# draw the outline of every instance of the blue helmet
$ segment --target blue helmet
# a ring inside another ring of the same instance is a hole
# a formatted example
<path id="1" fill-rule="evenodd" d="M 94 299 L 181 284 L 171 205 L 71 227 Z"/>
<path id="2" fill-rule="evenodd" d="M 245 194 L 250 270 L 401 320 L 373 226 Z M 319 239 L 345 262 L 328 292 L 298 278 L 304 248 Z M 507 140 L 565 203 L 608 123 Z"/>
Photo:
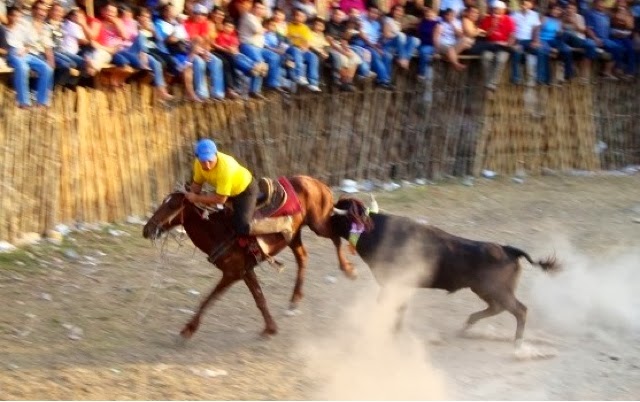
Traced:
<path id="1" fill-rule="evenodd" d="M 217 147 L 213 140 L 209 139 L 201 139 L 197 143 L 195 152 L 196 156 L 200 161 L 204 162 L 213 160 L 217 153 Z"/>

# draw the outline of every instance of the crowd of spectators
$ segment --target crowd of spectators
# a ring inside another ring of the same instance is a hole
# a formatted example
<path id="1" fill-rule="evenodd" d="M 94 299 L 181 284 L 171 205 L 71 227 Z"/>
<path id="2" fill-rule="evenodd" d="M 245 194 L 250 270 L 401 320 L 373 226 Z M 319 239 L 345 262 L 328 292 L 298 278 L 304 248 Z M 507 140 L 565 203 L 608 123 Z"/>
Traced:
<path id="1" fill-rule="evenodd" d="M 20 108 L 49 106 L 54 84 L 73 88 L 83 78 L 94 76 L 107 66 L 114 66 L 126 72 L 147 71 L 152 77 L 157 97 L 164 102 L 173 98 L 166 82 L 167 76 L 179 80 L 189 101 L 196 102 L 237 98 L 243 95 L 263 100 L 263 91 L 283 92 L 303 87 L 312 92 L 320 92 L 328 85 L 336 85 L 343 91 L 352 91 L 355 76 L 373 80 L 383 90 L 393 89 L 394 69 L 409 70 L 411 59 L 417 59 L 417 80 L 430 80 L 433 76 L 432 63 L 436 54 L 458 72 L 468 68 L 461 55 L 476 55 L 482 61 L 486 88 L 492 92 L 510 60 L 512 83 L 529 85 L 557 83 L 575 78 L 585 83 L 593 76 L 592 65 L 595 60 L 603 59 L 597 74 L 609 80 L 632 79 L 638 72 L 640 6 L 625 0 L 550 0 L 543 11 L 531 0 L 525 0 L 507 5 L 501 0 L 480 4 L 473 0 L 434 0 L 430 5 L 421 0 L 372 0 L 257 0 L 186 0 L 182 12 L 163 0 L 148 0 L 142 4 L 116 3 L 109 0 L 96 3 L 96 17 L 88 15 L 84 2 L 39 0 L 29 3 L 0 1 L 0 70 L 5 64 L 13 69 L 11 82 Z M 554 77 L 551 59 L 557 57 L 564 68 L 559 80 Z"/>

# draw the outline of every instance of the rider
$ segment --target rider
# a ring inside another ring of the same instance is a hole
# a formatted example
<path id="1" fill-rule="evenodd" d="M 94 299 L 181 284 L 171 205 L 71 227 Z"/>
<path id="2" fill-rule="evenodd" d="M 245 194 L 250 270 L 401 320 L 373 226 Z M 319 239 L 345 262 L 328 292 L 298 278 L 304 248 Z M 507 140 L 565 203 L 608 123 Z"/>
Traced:
<path id="1" fill-rule="evenodd" d="M 232 221 L 236 236 L 256 235 L 276 233 L 282 233 L 288 243 L 293 235 L 291 216 L 253 220 L 259 189 L 256 181 L 250 171 L 241 165 L 231 156 L 218 151 L 215 143 L 210 139 L 201 139 L 196 145 L 196 159 L 194 163 L 194 168 L 193 182 L 186 197 L 191 203 L 199 203 L 208 205 L 223 204 L 228 200 L 233 205 L 233 214 Z M 199 194 L 205 181 L 215 188 L 215 194 Z M 221 251 L 222 246 L 210 255 Z"/>

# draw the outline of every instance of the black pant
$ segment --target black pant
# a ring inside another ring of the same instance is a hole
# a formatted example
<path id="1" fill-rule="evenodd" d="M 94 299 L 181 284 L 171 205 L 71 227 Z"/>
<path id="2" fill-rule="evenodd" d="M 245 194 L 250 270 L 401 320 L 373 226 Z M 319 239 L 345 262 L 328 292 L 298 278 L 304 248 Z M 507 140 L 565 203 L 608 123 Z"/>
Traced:
<path id="1" fill-rule="evenodd" d="M 233 227 L 237 235 L 248 235 L 250 231 L 250 226 L 255 211 L 257 199 L 259 192 L 258 184 L 254 178 L 249 185 L 242 193 L 230 198 L 234 211 L 232 219 Z"/>
<path id="2" fill-rule="evenodd" d="M 223 65 L 223 70 L 225 83 L 228 89 L 238 90 L 239 84 L 239 79 L 238 74 L 235 68 L 235 64 L 233 55 L 229 53 L 221 51 L 217 51 L 213 53 L 222 61 Z"/>

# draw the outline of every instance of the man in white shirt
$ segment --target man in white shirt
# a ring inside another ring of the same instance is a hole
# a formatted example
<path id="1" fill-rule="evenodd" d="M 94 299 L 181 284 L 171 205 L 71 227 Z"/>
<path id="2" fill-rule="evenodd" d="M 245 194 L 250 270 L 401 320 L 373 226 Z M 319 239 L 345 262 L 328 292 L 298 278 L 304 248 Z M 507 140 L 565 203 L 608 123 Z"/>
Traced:
<path id="1" fill-rule="evenodd" d="M 265 42 L 264 29 L 262 23 L 266 10 L 265 6 L 261 2 L 257 1 L 253 4 L 251 11 L 243 13 L 240 18 L 238 26 L 238 33 L 240 44 L 239 51 L 255 62 L 266 62 L 268 66 L 268 71 L 265 84 L 269 89 L 280 89 L 280 82 L 281 68 L 280 70 L 281 59 L 280 55 L 270 50 L 265 48 Z"/>
<path id="2" fill-rule="evenodd" d="M 538 37 L 541 21 L 538 13 L 532 10 L 533 4 L 533 0 L 522 0 L 519 11 L 514 12 L 511 16 L 515 24 L 515 35 L 516 44 L 511 59 L 512 70 L 511 81 L 516 84 L 521 84 L 520 68 L 522 63 L 522 59 L 526 52 L 526 82 L 528 86 L 533 86 L 535 79 L 536 63 L 537 59 L 533 50 L 540 46 Z"/>

